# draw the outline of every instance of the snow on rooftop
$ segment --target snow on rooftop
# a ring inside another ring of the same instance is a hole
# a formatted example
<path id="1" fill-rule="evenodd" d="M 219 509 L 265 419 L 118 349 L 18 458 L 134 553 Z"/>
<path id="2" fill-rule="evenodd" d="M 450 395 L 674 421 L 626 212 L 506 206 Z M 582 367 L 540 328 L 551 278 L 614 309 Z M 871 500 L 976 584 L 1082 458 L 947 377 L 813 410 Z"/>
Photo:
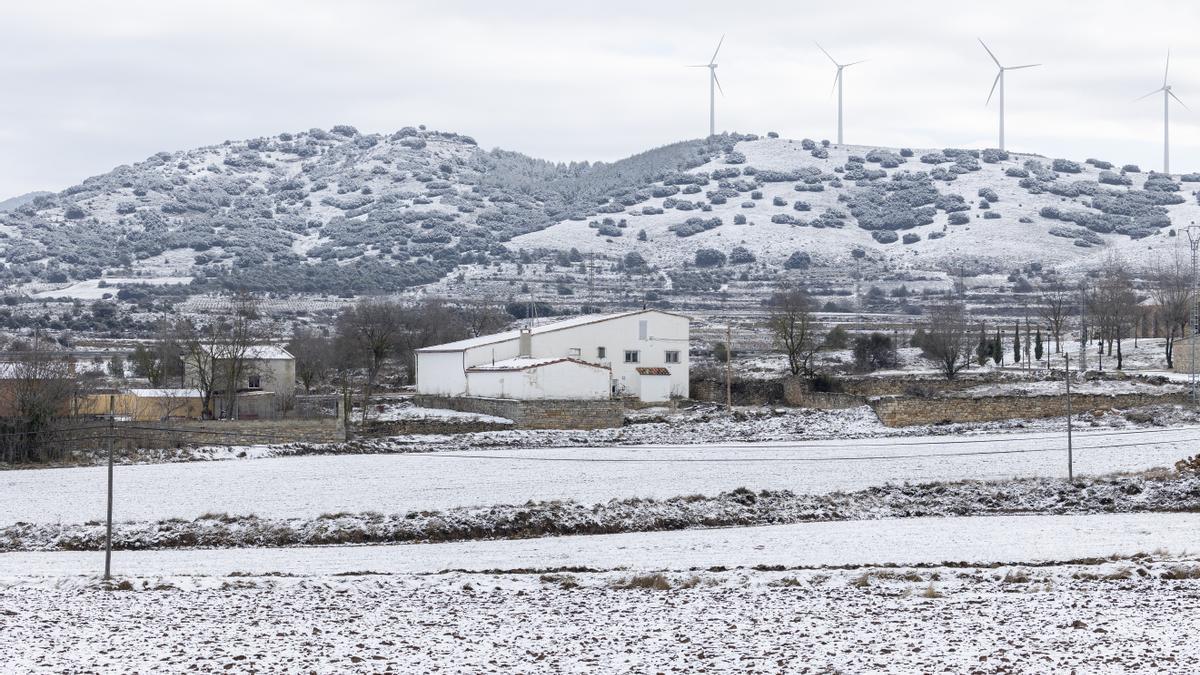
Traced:
<path id="1" fill-rule="evenodd" d="M 648 312 L 656 312 L 665 314 L 680 315 L 653 309 L 640 309 L 628 311 L 604 314 L 587 314 L 560 320 L 532 327 L 530 331 L 532 335 L 536 335 L 635 315 Z M 519 339 L 521 331 L 518 329 L 421 348 L 417 352 L 435 352 L 458 351 Z"/>
<path id="2" fill-rule="evenodd" d="M 295 359 L 293 355 L 281 346 L 275 345 L 250 345 L 245 352 L 245 358 L 249 359 L 272 360 L 288 360 Z"/>
<path id="3" fill-rule="evenodd" d="M 177 388 L 137 388 L 135 389 L 129 389 L 127 393 L 140 398 L 199 398 L 203 396 L 199 389 Z"/>

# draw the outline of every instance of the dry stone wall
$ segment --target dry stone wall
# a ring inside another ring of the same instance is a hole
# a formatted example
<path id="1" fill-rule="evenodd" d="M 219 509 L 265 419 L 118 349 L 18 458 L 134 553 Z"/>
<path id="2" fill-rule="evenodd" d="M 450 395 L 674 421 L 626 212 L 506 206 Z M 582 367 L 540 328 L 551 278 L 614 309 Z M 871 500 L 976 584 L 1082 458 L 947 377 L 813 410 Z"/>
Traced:
<path id="1" fill-rule="evenodd" d="M 414 398 L 414 402 L 421 407 L 448 409 L 489 415 L 511 419 L 519 429 L 578 429 L 582 430 L 621 427 L 624 421 L 624 408 L 619 400 L 525 400 L 473 397 L 444 397 L 419 395 Z"/>
<path id="2" fill-rule="evenodd" d="M 1066 395 L 1045 395 L 1041 396 L 998 396 L 974 398 L 956 397 L 923 398 L 909 397 L 881 397 L 870 399 L 869 403 L 883 424 L 892 427 L 945 423 L 982 422 L 1026 418 L 1040 418 L 1064 416 L 1066 412 Z M 1186 393 L 1172 393 L 1163 395 L 1141 394 L 1071 394 L 1072 411 L 1079 412 L 1098 409 L 1125 409 L 1151 405 L 1186 403 Z"/>

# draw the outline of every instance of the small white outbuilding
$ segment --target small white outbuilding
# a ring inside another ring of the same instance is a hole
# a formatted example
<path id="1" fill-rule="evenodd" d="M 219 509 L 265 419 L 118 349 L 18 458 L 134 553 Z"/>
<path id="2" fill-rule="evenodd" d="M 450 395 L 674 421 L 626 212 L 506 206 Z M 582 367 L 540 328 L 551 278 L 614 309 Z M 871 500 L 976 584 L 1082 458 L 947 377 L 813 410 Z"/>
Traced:
<path id="1" fill-rule="evenodd" d="M 417 353 L 417 393 L 425 395 L 452 397 L 484 397 L 529 400 L 598 400 L 631 395 L 645 401 L 664 401 L 689 395 L 689 360 L 690 318 L 661 310 L 637 310 L 610 314 L 584 315 L 531 327 L 419 349 Z"/>

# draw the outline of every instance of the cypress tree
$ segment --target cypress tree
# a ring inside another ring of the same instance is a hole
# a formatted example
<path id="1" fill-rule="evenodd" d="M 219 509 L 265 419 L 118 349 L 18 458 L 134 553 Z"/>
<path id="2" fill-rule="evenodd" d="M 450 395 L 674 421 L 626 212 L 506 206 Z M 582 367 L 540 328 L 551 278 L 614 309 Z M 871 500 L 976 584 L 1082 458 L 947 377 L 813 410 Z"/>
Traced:
<path id="1" fill-rule="evenodd" d="M 1035 360 L 1040 361 L 1043 357 L 1043 343 L 1039 327 L 1035 334 L 1034 352 Z"/>
<path id="2" fill-rule="evenodd" d="M 984 366 L 991 353 L 991 347 L 985 333 L 985 327 L 981 322 L 980 327 L 979 341 L 976 348 L 977 361 L 979 366 Z"/>
<path id="3" fill-rule="evenodd" d="M 1015 325 L 1013 342 L 1014 364 L 1020 362 L 1021 358 L 1021 347 L 1020 328 L 1019 322 Z"/>
<path id="4" fill-rule="evenodd" d="M 992 347 L 992 357 L 996 366 L 1000 366 L 1003 365 L 1004 353 L 1002 331 L 1001 329 L 997 329 L 996 335 Z"/>

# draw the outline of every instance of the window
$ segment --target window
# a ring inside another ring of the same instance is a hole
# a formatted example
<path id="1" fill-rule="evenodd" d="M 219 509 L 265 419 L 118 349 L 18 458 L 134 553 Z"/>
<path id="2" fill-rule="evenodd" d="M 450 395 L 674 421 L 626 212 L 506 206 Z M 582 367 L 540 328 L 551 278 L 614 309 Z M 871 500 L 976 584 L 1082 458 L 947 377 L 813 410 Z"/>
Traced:
<path id="1" fill-rule="evenodd" d="M 644 320 L 640 320 L 638 325 L 639 331 L 639 340 L 643 340 L 643 341 L 648 339 L 648 321 Z"/>
<path id="2" fill-rule="evenodd" d="M 601 346 L 597 348 L 597 358 L 602 360 L 607 358 L 606 347 Z"/>
<path id="3" fill-rule="evenodd" d="M 676 364 L 680 362 L 679 351 L 665 351 L 665 362 L 669 364 Z"/>
<path id="4" fill-rule="evenodd" d="M 640 356 L 639 351 L 633 350 L 626 350 L 624 354 L 624 363 L 640 363 Z"/>
<path id="5" fill-rule="evenodd" d="M 581 349 L 577 347 L 573 348 L 569 348 L 568 352 L 568 356 L 574 358 L 578 358 L 581 354 Z"/>
<path id="6" fill-rule="evenodd" d="M 256 389 L 261 388 L 261 379 L 259 375 L 250 375 L 248 378 L 248 387 L 252 389 Z"/>

